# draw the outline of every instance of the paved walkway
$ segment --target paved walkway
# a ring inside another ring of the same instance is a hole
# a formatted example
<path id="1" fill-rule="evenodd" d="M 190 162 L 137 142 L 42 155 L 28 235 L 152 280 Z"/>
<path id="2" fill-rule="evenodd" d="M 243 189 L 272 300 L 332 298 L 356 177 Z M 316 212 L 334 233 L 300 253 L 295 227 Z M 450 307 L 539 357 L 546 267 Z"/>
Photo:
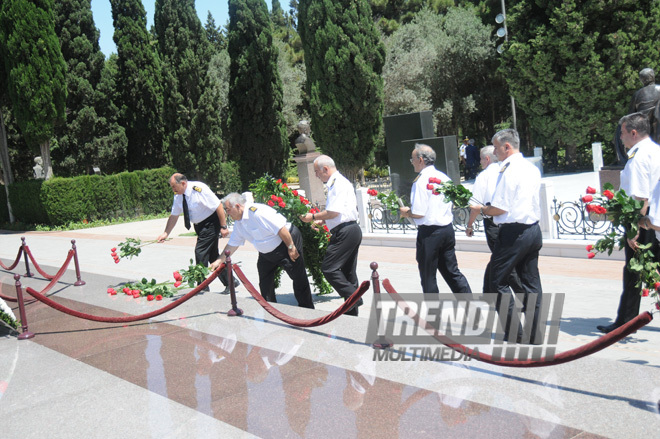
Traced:
<path id="1" fill-rule="evenodd" d="M 228 317 L 230 297 L 218 293 L 224 288 L 216 280 L 209 291 L 157 318 L 130 324 L 106 324 L 77 319 L 35 302 L 27 306 L 29 328 L 37 337 L 23 341 L 0 330 L 0 408 L 3 437 L 56 438 L 342 437 L 573 438 L 655 438 L 660 427 L 660 331 L 656 320 L 620 342 L 589 357 L 554 367 L 513 369 L 472 361 L 378 361 L 365 337 L 372 295 L 367 293 L 359 317 L 342 316 L 328 325 L 305 329 L 291 327 L 271 317 L 239 286 L 238 303 L 245 312 L 244 317 Z M 39 264 L 49 273 L 56 272 L 75 238 L 86 285 L 74 288 L 75 275 L 71 269 L 51 292 L 53 300 L 79 311 L 106 316 L 138 315 L 167 304 L 107 295 L 106 288 L 143 277 L 170 280 L 172 271 L 188 266 L 196 238 L 179 235 L 185 231 L 180 223 L 167 243 L 147 246 L 140 257 L 114 265 L 108 250 L 129 236 L 152 240 L 164 229 L 165 219 L 75 231 L 0 234 L 0 257 L 5 264 L 14 260 L 23 235 Z M 565 294 L 557 351 L 569 350 L 599 338 L 594 326 L 607 323 L 615 314 L 621 287 L 621 261 L 542 256 L 539 262 L 545 295 Z M 371 278 L 370 262 L 376 261 L 381 279 L 387 278 L 400 293 L 420 292 L 413 248 L 362 245 L 357 273 L 362 281 Z M 278 292 L 279 309 L 296 317 L 315 318 L 335 309 L 342 302 L 335 294 L 315 298 L 316 310 L 297 309 L 286 275 Z M 489 254 L 476 252 L 458 252 L 459 265 L 475 292 L 481 290 L 483 270 Z M 256 250 L 246 245 L 233 256 L 256 284 Z M 0 270 L 0 284 L 4 295 L 15 294 L 13 273 Z M 20 279 L 23 284 L 41 290 L 47 283 L 40 277 Z M 651 301 L 643 298 L 642 310 L 651 309 Z M 440 292 L 450 292 L 440 280 Z"/>

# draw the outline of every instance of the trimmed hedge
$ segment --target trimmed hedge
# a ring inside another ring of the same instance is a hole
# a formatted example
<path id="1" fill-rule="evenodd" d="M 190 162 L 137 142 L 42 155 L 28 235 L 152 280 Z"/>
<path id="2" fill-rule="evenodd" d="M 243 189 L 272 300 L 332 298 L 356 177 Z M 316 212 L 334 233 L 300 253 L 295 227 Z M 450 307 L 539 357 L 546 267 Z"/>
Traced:
<path id="1" fill-rule="evenodd" d="M 25 223 L 59 225 L 75 221 L 128 217 L 165 212 L 170 208 L 173 195 L 167 179 L 176 171 L 169 167 L 156 169 L 122 173 L 107 176 L 89 175 L 67 178 L 54 178 L 47 181 L 35 180 L 12 184 L 9 188 L 13 211 L 18 220 Z"/>

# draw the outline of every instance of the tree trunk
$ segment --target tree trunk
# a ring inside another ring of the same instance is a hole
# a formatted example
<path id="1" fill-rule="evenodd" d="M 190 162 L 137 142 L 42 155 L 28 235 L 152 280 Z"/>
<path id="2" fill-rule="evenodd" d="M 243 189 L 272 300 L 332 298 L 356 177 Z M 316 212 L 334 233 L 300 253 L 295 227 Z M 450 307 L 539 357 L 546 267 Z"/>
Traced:
<path id="1" fill-rule="evenodd" d="M 566 162 L 566 166 L 570 169 L 575 169 L 577 165 L 577 145 L 573 144 L 569 145 L 566 145 L 566 157 L 565 155 Z"/>
<path id="2" fill-rule="evenodd" d="M 51 160 L 50 153 L 50 139 L 40 145 L 40 149 L 41 155 L 43 161 L 44 177 L 45 180 L 49 180 L 53 177 L 53 173 Z"/>
<path id="3" fill-rule="evenodd" d="M 0 162 L 2 166 L 7 203 L 10 223 L 14 224 L 15 220 L 9 199 L 9 193 L 8 189 L 9 185 L 13 183 L 13 174 L 9 157 L 6 133 L 4 121 L 4 118 L 0 110 Z"/>

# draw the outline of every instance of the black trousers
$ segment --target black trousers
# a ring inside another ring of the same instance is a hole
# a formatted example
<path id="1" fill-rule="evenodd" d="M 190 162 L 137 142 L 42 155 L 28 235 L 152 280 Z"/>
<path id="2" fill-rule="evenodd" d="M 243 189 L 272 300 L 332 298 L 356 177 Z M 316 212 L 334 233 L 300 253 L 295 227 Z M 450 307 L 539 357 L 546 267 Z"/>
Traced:
<path id="1" fill-rule="evenodd" d="M 491 291 L 496 292 L 498 296 L 496 304 L 499 312 L 503 300 L 508 300 L 508 307 L 505 320 L 504 315 L 500 314 L 500 321 L 504 329 L 504 340 L 509 340 L 509 332 L 515 304 L 511 292 L 509 281 L 510 274 L 516 269 L 524 290 L 523 311 L 525 311 L 528 305 L 534 305 L 534 314 L 529 343 L 542 342 L 542 337 L 539 333 L 538 322 L 542 299 L 542 290 L 538 268 L 539 252 L 542 246 L 542 235 L 538 223 L 529 225 L 513 223 L 500 225 L 498 238 L 491 259 Z M 522 335 L 522 327 L 519 323 L 515 341 L 520 341 Z"/>
<path id="2" fill-rule="evenodd" d="M 356 222 L 349 222 L 340 224 L 331 230 L 331 236 L 322 265 L 322 271 L 326 279 L 337 292 L 342 297 L 346 300 L 357 290 L 359 284 L 356 272 L 358 251 L 362 240 L 362 232 L 359 226 Z M 363 303 L 362 298 L 351 310 L 345 314 L 352 315 L 357 315 L 357 307 Z"/>
<path id="3" fill-rule="evenodd" d="M 257 264 L 259 276 L 259 284 L 262 296 L 269 302 L 277 302 L 275 292 L 275 277 L 277 272 L 277 268 L 280 267 L 286 272 L 293 281 L 294 295 L 300 307 L 315 309 L 314 308 L 311 291 L 305 267 L 303 253 L 303 243 L 301 233 L 297 227 L 291 226 L 290 231 L 294 244 L 300 255 L 295 262 L 291 260 L 288 254 L 288 248 L 283 242 L 274 250 L 268 253 L 259 253 Z"/>
<path id="4" fill-rule="evenodd" d="M 636 317 L 639 313 L 641 298 L 641 288 L 635 286 L 639 280 L 639 275 L 628 270 L 627 267 L 631 258 L 633 257 L 635 252 L 628 244 L 627 240 L 625 240 L 624 253 L 625 251 L 625 265 L 623 269 L 623 290 L 620 299 L 615 325 L 620 326 Z M 652 230 L 647 230 L 640 228 L 639 231 L 638 243 L 643 244 L 653 243 L 652 249 L 655 255 L 658 255 L 658 244 L 655 238 L 655 232 Z"/>
<path id="5" fill-rule="evenodd" d="M 499 234 L 499 226 L 493 223 L 492 218 L 484 217 L 483 222 L 488 246 L 492 254 L 493 253 Z M 514 269 L 509 276 L 508 281 L 511 288 L 514 294 L 524 294 L 524 289 L 515 268 Z M 485 270 L 483 282 L 483 293 L 496 293 L 496 291 L 491 291 L 490 288 L 491 281 L 490 277 L 491 269 L 491 264 L 489 260 Z"/>
<path id="6" fill-rule="evenodd" d="M 453 294 L 464 293 L 472 294 L 467 280 L 458 267 L 455 252 L 455 234 L 452 224 L 444 226 L 419 226 L 416 243 L 416 258 L 418 265 L 423 293 L 439 293 L 436 277 L 436 270 L 438 270 L 449 287 Z"/>
<path id="7" fill-rule="evenodd" d="M 195 231 L 198 237 L 195 248 L 195 256 L 196 264 L 201 264 L 208 267 L 209 262 L 217 261 L 219 255 L 219 248 L 218 243 L 220 235 L 220 220 L 214 211 L 211 215 L 201 222 L 194 224 Z M 228 276 L 226 268 L 220 273 L 219 278 L 224 286 L 228 286 Z"/>

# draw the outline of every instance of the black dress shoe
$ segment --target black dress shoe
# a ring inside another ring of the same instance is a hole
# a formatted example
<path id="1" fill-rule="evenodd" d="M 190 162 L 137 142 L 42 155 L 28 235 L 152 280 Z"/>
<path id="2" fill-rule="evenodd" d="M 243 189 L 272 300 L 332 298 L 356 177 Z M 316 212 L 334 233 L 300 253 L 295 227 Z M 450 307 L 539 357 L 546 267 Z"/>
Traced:
<path id="1" fill-rule="evenodd" d="M 621 326 L 615 323 L 613 323 L 609 325 L 598 325 L 597 328 L 600 331 L 606 334 L 611 332 Z"/>

